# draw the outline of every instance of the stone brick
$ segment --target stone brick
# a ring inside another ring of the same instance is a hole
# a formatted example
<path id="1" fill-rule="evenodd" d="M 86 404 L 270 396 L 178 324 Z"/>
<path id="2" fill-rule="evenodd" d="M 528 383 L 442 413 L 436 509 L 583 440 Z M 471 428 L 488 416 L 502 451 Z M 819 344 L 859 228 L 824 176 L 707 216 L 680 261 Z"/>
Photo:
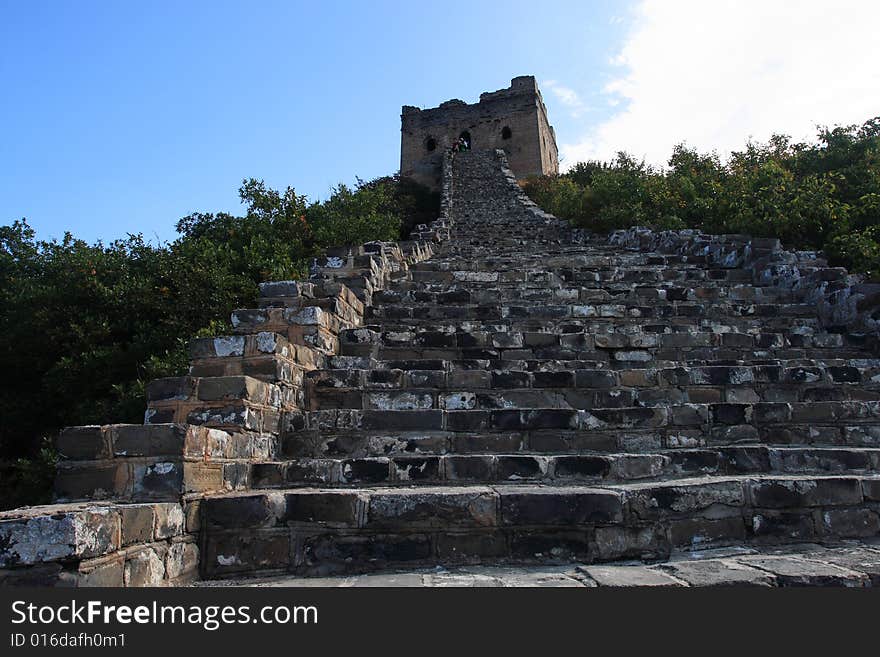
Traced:
<path id="1" fill-rule="evenodd" d="M 188 576 L 195 577 L 197 573 L 199 558 L 199 552 L 198 548 L 195 544 L 186 542 L 180 542 L 178 543 L 173 543 L 169 548 L 166 555 L 165 566 L 166 578 L 172 580 Z"/>
<path id="2" fill-rule="evenodd" d="M 129 585 L 126 579 L 125 559 L 119 556 L 115 556 L 109 559 L 103 558 L 91 561 L 81 562 L 78 569 L 79 573 L 77 585 L 81 587 L 120 587 Z"/>
<path id="3" fill-rule="evenodd" d="M 641 566 L 585 566 L 580 569 L 601 587 L 625 588 L 636 587 L 671 587 L 686 586 L 684 582 L 658 569 Z"/>
<path id="4" fill-rule="evenodd" d="M 126 587 L 136 587 L 159 586 L 165 578 L 165 568 L 164 559 L 153 548 L 145 548 L 128 557 L 125 562 L 124 569 L 124 581 Z"/>
<path id="5" fill-rule="evenodd" d="M 379 490 L 370 494 L 367 527 L 473 527 L 492 526 L 497 524 L 496 509 L 497 497 L 489 488 L 462 488 L 440 489 L 419 488 L 415 489 Z"/>
<path id="6" fill-rule="evenodd" d="M 95 425 L 93 426 L 84 426 L 68 427 L 61 431 L 56 441 L 56 448 L 62 456 L 69 459 L 86 460 L 108 458 L 110 454 L 110 447 L 105 427 Z"/>
<path id="7" fill-rule="evenodd" d="M 776 579 L 773 575 L 731 559 L 709 559 L 702 561 L 692 561 L 674 562 L 662 567 L 663 570 L 693 586 L 776 586 Z"/>
<path id="8" fill-rule="evenodd" d="M 202 501 L 201 506 L 202 523 L 210 527 L 225 528 L 240 528 L 270 526 L 274 525 L 278 519 L 278 505 L 274 498 L 268 494 L 249 494 L 240 496 L 224 497 L 210 497 Z"/>
<path id="9" fill-rule="evenodd" d="M 596 489 L 571 487 L 552 489 L 511 487 L 499 489 L 501 516 L 502 522 L 507 525 L 575 525 L 591 523 L 604 523 L 621 522 L 623 515 L 622 497 L 617 493 Z"/>
<path id="10" fill-rule="evenodd" d="M 287 522 L 304 523 L 324 523 L 331 526 L 342 526 L 357 527 L 362 525 L 365 521 L 367 511 L 368 499 L 365 495 L 356 491 L 314 491 L 304 490 L 288 492 L 285 496 L 286 511 L 282 519 Z"/>
<path id="11" fill-rule="evenodd" d="M 791 479 L 757 480 L 749 483 L 749 487 L 752 503 L 755 507 L 770 508 L 778 508 L 830 506 L 857 504 L 862 501 L 860 480 L 853 478 L 819 478 L 815 479 Z"/>
<path id="12" fill-rule="evenodd" d="M 748 566 L 755 567 L 772 574 L 779 586 L 833 586 L 862 587 L 868 584 L 869 580 L 867 576 L 840 566 L 802 558 L 788 556 L 766 555 L 748 555 L 736 558 L 737 562 Z"/>
<path id="13" fill-rule="evenodd" d="M 0 521 L 0 567 L 27 565 L 73 558 L 86 558 L 100 556 L 114 551 L 120 547 L 121 521 L 118 513 L 102 507 L 94 507 L 81 510 L 70 510 L 60 509 L 55 513 L 41 515 L 38 507 L 19 518 Z"/>
<path id="14" fill-rule="evenodd" d="M 721 513 L 727 515 L 738 514 L 745 501 L 741 483 L 736 480 L 704 481 L 693 480 L 687 481 L 637 485 L 627 492 L 627 504 L 629 512 L 640 518 L 650 519 L 672 514 L 693 513 L 713 508 L 715 514 Z"/>
<path id="15" fill-rule="evenodd" d="M 152 541 L 154 537 L 154 509 L 152 505 L 144 504 L 128 505 L 121 508 L 122 546 L 131 545 L 137 543 L 146 543 Z"/>
<path id="16" fill-rule="evenodd" d="M 223 533 L 209 534 L 205 553 L 203 557 L 203 568 L 207 575 L 217 575 L 225 573 L 246 572 L 264 569 L 287 569 L 291 563 L 291 541 L 289 530 L 253 530 L 247 533 Z"/>

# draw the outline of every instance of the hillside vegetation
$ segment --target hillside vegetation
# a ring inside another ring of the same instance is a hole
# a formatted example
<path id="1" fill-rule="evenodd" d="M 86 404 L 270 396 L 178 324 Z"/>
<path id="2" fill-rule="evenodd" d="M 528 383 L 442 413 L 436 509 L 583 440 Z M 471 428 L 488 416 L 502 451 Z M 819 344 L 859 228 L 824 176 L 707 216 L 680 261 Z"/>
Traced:
<path id="1" fill-rule="evenodd" d="M 255 180 L 245 180 L 239 192 L 247 211 L 241 216 L 197 212 L 178 221 L 179 239 L 155 246 L 136 234 L 109 244 L 89 244 L 67 233 L 61 241 L 40 241 L 24 219 L 0 228 L 0 357 L 4 374 L 0 396 L 0 508 L 47 502 L 53 468 L 52 437 L 62 426 L 143 421 L 145 384 L 154 378 L 184 374 L 188 366 L 186 344 L 190 337 L 228 332 L 227 321 L 232 310 L 255 305 L 260 281 L 307 277 L 308 261 L 328 247 L 377 240 L 396 240 L 415 224 L 433 220 L 439 212 L 439 196 L 396 176 L 335 188 L 328 201 L 313 204 L 290 188 L 280 193 Z"/>
<path id="2" fill-rule="evenodd" d="M 723 162 L 717 153 L 701 153 L 684 145 L 676 146 L 665 168 L 654 168 L 622 152 L 610 163 L 592 161 L 576 163 L 566 174 L 529 179 L 524 189 L 543 209 L 596 232 L 641 225 L 662 229 L 695 228 L 710 233 L 740 233 L 763 237 L 780 237 L 787 248 L 824 249 L 834 262 L 875 277 L 880 276 L 880 116 L 861 125 L 819 130 L 815 143 L 794 143 L 785 136 L 775 135 L 766 143 L 749 143 L 744 151 L 734 152 Z"/>

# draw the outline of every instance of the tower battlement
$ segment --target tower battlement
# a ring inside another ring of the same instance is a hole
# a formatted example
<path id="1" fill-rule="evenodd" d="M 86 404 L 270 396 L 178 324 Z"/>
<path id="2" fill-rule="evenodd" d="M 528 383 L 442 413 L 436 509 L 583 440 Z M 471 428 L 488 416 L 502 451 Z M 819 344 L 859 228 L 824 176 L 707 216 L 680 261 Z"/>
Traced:
<path id="1" fill-rule="evenodd" d="M 430 110 L 403 105 L 401 117 L 401 175 L 412 178 L 435 189 L 439 188 L 442 153 L 453 145 L 461 135 L 467 135 L 474 150 L 504 149 L 512 170 L 519 179 L 532 175 L 554 174 L 558 172 L 558 155 L 554 129 L 550 125 L 541 94 L 534 76 L 520 76 L 512 79 L 509 88 L 480 94 L 479 102 L 472 104 L 456 99 L 449 100 Z"/>

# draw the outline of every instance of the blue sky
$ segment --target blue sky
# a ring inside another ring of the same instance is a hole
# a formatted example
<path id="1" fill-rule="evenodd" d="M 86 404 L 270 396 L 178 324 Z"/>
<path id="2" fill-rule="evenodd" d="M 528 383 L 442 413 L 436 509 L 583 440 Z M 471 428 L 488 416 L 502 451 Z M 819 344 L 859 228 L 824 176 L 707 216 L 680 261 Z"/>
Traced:
<path id="1" fill-rule="evenodd" d="M 609 159 L 620 149 L 662 166 L 676 142 L 723 153 L 776 132 L 809 139 L 818 124 L 859 123 L 880 113 L 880 41 L 876 37 L 880 3 L 870 0 L 687 0 L 445 1 L 441 3 L 297 1 L 179 2 L 0 0 L 0 225 L 26 216 L 41 238 L 61 237 L 66 230 L 88 240 L 109 240 L 139 231 L 152 240 L 173 240 L 176 220 L 194 211 L 240 211 L 237 190 L 243 177 L 256 177 L 279 189 L 290 185 L 313 199 L 326 198 L 333 184 L 394 173 L 399 165 L 399 116 L 401 104 L 432 107 L 453 97 L 474 103 L 481 92 L 505 87 L 515 75 L 534 74 L 541 86 L 565 165 L 589 158 Z"/>
<path id="2" fill-rule="evenodd" d="M 325 198 L 333 184 L 395 172 L 399 166 L 399 111 L 402 104 L 433 106 L 455 96 L 472 103 L 481 92 L 507 86 L 511 77 L 525 73 L 599 90 L 611 49 L 623 25 L 614 20 L 626 6 L 610 2 L 547 3 L 536 12 L 534 2 L 445 2 L 440 5 L 406 2 L 58 2 L 1 0 L 0 5 L 0 123 L 4 134 L 0 143 L 0 224 L 26 216 L 41 238 L 60 237 L 66 229 L 88 240 L 113 238 L 140 231 L 148 238 L 173 239 L 176 219 L 193 211 L 239 211 L 237 189 L 243 177 L 263 178 L 275 188 L 290 185 L 311 198 Z M 547 97 L 556 130 L 565 133 L 568 115 L 554 109 L 561 103 Z"/>

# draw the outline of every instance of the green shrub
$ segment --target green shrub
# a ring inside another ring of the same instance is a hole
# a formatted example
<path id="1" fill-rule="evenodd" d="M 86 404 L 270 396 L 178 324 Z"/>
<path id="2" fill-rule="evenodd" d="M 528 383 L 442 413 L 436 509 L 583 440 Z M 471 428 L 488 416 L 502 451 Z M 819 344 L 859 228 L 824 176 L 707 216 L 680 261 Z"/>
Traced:
<path id="1" fill-rule="evenodd" d="M 689 227 L 715 234 L 738 233 L 780 238 L 790 248 L 824 249 L 835 263 L 875 276 L 879 271 L 876 261 L 880 220 L 880 116 L 861 125 L 820 129 L 815 143 L 793 143 L 785 136 L 775 135 L 766 143 L 749 143 L 744 150 L 732 153 L 724 164 L 716 153 L 702 154 L 683 145 L 676 146 L 665 169 L 655 169 L 621 152 L 612 162 L 580 162 L 564 175 L 528 179 L 524 188 L 533 200 L 546 210 L 597 233 L 641 224 L 659 229 Z"/>
<path id="2" fill-rule="evenodd" d="M 834 236 L 830 241 L 828 248 L 829 254 L 839 261 L 849 263 L 855 271 L 865 272 L 872 280 L 880 280 L 880 226 L 876 225 L 861 230 L 857 230 L 846 234 Z"/>

